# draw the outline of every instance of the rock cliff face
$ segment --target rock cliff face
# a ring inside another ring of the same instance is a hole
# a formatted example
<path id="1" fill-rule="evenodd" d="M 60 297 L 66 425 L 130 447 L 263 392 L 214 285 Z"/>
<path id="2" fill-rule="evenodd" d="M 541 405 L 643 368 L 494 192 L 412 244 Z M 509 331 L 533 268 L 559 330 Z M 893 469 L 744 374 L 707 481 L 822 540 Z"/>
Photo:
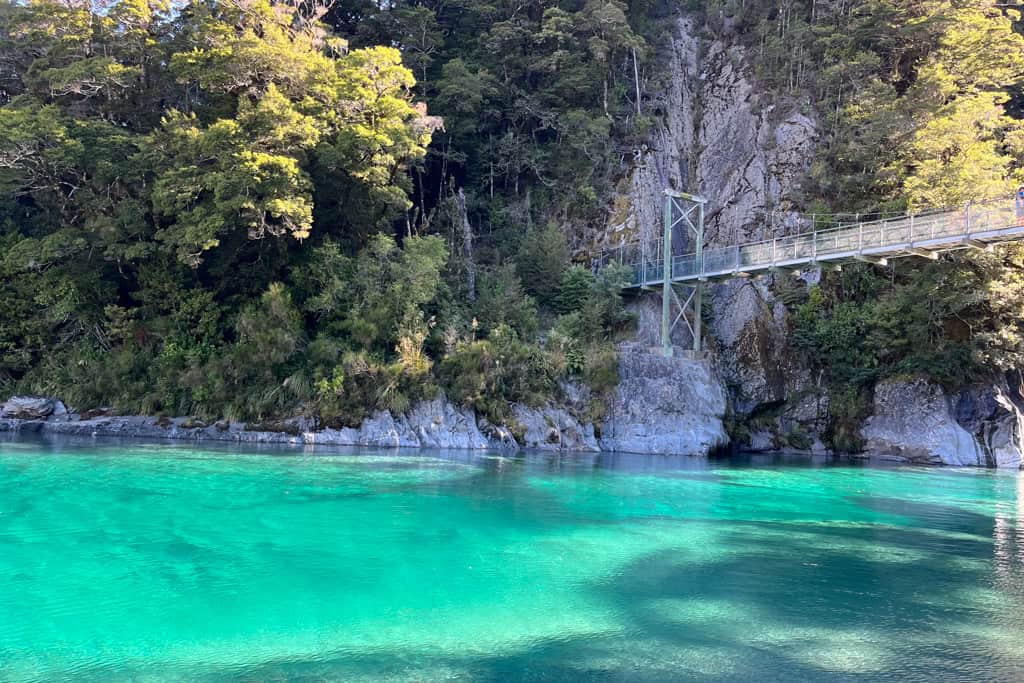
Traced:
<path id="1" fill-rule="evenodd" d="M 662 229 L 663 190 L 670 188 L 696 193 L 708 200 L 705 211 L 705 245 L 710 248 L 792 234 L 800 229 L 801 182 L 817 152 L 817 128 L 807 103 L 768 95 L 752 78 L 751 57 L 724 28 L 718 33 L 690 16 L 681 16 L 662 50 L 660 82 L 652 85 L 651 112 L 658 120 L 647 146 L 636 151 L 633 166 L 618 185 L 607 225 L 589 240 L 596 250 L 638 240 L 659 240 Z M 830 418 L 828 390 L 791 349 L 789 313 L 772 292 L 814 284 L 821 274 L 813 271 L 798 275 L 782 274 L 758 281 L 736 280 L 708 287 L 704 342 L 715 369 L 707 381 L 721 381 L 719 393 L 726 397 L 732 424 L 738 425 L 735 446 L 764 450 L 785 449 L 824 452 Z M 969 389 L 952 396 L 924 381 L 883 382 L 877 387 L 873 416 L 862 426 L 865 453 L 934 464 L 1021 467 L 1024 401 L 1004 384 Z M 649 347 L 660 344 L 661 294 L 645 294 L 630 303 L 638 318 L 638 342 Z M 703 425 L 716 441 L 713 422 L 700 422 L 706 407 L 677 396 L 674 405 L 693 405 L 689 413 L 659 420 L 659 425 L 676 424 L 682 430 Z M 634 382 L 625 366 L 620 396 L 659 395 L 658 372 L 650 368 Z M 654 432 L 645 423 L 643 414 L 627 410 L 613 419 L 611 429 L 631 434 L 636 448 L 640 434 Z M 675 235 L 672 248 L 677 254 L 693 251 L 692 239 Z M 674 331 L 673 343 L 690 347 L 689 332 L 682 325 Z M 646 442 L 655 451 L 673 441 L 671 435 Z M 601 445 L 613 447 L 615 436 L 602 436 Z"/>
<path id="2" fill-rule="evenodd" d="M 726 397 L 720 379 L 715 376 L 708 363 L 679 357 L 669 358 L 635 349 L 622 354 L 620 380 L 609 416 L 602 427 L 601 447 L 606 450 L 651 453 L 678 453 L 695 452 L 706 453 L 728 443 L 722 420 L 726 407 Z"/>
<path id="3" fill-rule="evenodd" d="M 963 428 L 954 417 L 951 402 L 939 387 L 921 379 L 910 381 L 887 381 L 879 383 L 875 388 L 874 415 L 868 418 L 862 430 L 862 435 L 866 441 L 866 451 L 874 454 L 893 457 L 916 463 L 963 465 L 986 465 L 985 459 L 972 434 Z"/>
<path id="4" fill-rule="evenodd" d="M 938 386 L 922 379 L 910 380 L 890 380 L 879 383 L 875 388 L 874 413 L 866 422 L 862 431 L 868 452 L 877 455 L 888 455 L 918 463 L 1014 468 L 1021 468 L 1024 445 L 1024 416 L 1021 397 L 1004 383 L 965 389 L 955 396 L 949 396 Z"/>
<path id="5" fill-rule="evenodd" d="M 989 385 L 970 388 L 960 392 L 953 406 L 953 413 L 958 423 L 974 437 L 986 466 L 1008 468 L 1024 468 L 1024 397 L 1019 386 L 1012 386 L 1005 381 Z"/>
<path id="6" fill-rule="evenodd" d="M 718 36 L 689 16 L 679 18 L 664 49 L 665 69 L 652 104 L 659 121 L 646 148 L 638 151 L 633 169 L 620 184 L 608 225 L 593 239 L 599 249 L 639 239 L 658 240 L 662 229 L 663 191 L 669 187 L 699 194 L 707 200 L 705 216 L 705 244 L 710 248 L 786 234 L 799 228 L 799 217 L 789 210 L 800 193 L 799 185 L 815 155 L 816 125 L 798 101 L 771 101 L 753 82 L 749 56 L 726 35 Z M 776 430 L 813 430 L 818 426 L 823 398 L 811 376 L 789 353 L 787 312 L 764 281 L 735 281 L 707 288 L 711 314 L 706 317 L 706 343 L 727 393 L 732 412 L 742 417 L 770 411 L 780 419 Z M 652 347 L 660 343 L 661 303 L 659 294 L 649 294 L 631 303 L 638 317 L 638 342 Z M 687 347 L 692 344 L 685 326 L 676 328 L 672 342 Z M 676 236 L 673 249 L 679 254 L 693 250 L 692 239 Z M 767 444 L 778 443 L 778 438 L 768 437 Z"/>

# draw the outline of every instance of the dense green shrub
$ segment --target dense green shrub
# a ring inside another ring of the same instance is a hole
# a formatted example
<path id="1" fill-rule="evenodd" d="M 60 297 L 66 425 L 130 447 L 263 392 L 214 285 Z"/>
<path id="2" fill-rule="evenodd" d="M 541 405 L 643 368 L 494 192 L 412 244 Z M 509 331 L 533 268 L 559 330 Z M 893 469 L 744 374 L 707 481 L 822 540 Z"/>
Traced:
<path id="1" fill-rule="evenodd" d="M 581 310 L 593 291 L 595 284 L 594 275 L 588 270 L 580 266 L 572 266 L 563 272 L 555 304 L 556 310 L 563 314 Z"/>
<path id="2" fill-rule="evenodd" d="M 557 304 L 563 273 L 567 267 L 569 254 L 566 240 L 562 231 L 553 223 L 549 223 L 542 228 L 535 228 L 525 235 L 516 258 L 517 270 L 528 293 L 536 298 L 541 305 L 552 306 Z"/>
<path id="3" fill-rule="evenodd" d="M 497 268 L 486 271 L 480 274 L 478 298 L 472 310 L 482 332 L 488 334 L 502 325 L 507 325 L 513 329 L 521 339 L 532 339 L 536 336 L 539 324 L 537 306 L 533 298 L 526 294 L 514 264 L 507 263 Z"/>
<path id="4" fill-rule="evenodd" d="M 499 424 L 510 418 L 510 404 L 518 402 L 530 405 L 539 405 L 556 394 L 558 374 L 556 370 L 543 350 L 533 344 L 523 342 L 509 326 L 503 325 L 494 330 L 489 339 L 462 343 L 441 362 L 440 372 L 442 381 L 450 397 L 464 405 L 474 408 L 494 423 Z"/>

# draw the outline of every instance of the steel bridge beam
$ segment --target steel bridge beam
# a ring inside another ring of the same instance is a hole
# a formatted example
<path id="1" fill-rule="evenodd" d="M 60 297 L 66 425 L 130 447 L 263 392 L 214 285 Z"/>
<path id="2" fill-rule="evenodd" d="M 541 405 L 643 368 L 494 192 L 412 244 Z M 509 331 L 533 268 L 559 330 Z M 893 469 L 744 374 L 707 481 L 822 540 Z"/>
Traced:
<path id="1" fill-rule="evenodd" d="M 964 238 L 963 243 L 967 246 L 977 250 L 990 252 L 993 251 L 993 244 L 982 242 L 978 240 L 969 238 Z"/>
<path id="2" fill-rule="evenodd" d="M 853 257 L 859 261 L 866 263 L 882 266 L 888 265 L 888 258 L 861 254 L 857 254 Z"/>
<path id="3" fill-rule="evenodd" d="M 913 247 L 906 250 L 910 253 L 917 256 L 931 260 L 938 260 L 938 254 L 937 252 L 924 249 L 920 248 L 913 248 Z"/>

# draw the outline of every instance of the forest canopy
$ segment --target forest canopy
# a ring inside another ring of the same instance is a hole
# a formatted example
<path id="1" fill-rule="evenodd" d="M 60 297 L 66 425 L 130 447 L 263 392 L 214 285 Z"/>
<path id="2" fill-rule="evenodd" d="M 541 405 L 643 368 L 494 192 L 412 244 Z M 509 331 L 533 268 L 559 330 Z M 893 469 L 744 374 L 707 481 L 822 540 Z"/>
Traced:
<path id="1" fill-rule="evenodd" d="M 443 120 L 413 98 L 417 72 L 424 92 L 440 36 L 425 8 L 398 8 L 385 27 L 369 16 L 344 37 L 337 29 L 339 7 L 312 2 L 124 0 L 110 3 L 36 0 L 0 6 L 0 385 L 62 395 L 79 407 L 110 406 L 120 410 L 256 419 L 307 412 L 331 422 L 355 422 L 379 406 L 400 410 L 437 392 L 439 380 L 459 399 L 500 420 L 510 401 L 539 401 L 555 392 L 559 377 L 586 371 L 584 348 L 605 343 L 625 317 L 614 302 L 596 301 L 610 290 L 591 278 L 566 307 L 547 348 L 537 342 L 538 309 L 513 267 L 493 267 L 442 228 L 467 222 L 467 209 L 434 189 L 428 213 L 423 202 L 427 148 Z M 558 95 L 576 102 L 591 100 L 608 110 L 609 94 L 590 81 L 616 51 L 637 45 L 618 4 L 581 9 L 586 24 L 575 24 L 567 12 L 552 8 L 536 18 L 544 29 L 536 38 L 527 27 L 495 26 L 490 40 L 511 47 L 516 41 L 557 47 L 586 34 L 588 61 L 571 49 L 551 49 L 546 65 L 523 65 L 540 84 L 560 73 L 577 78 L 576 90 Z M 496 76 L 449 59 L 436 100 L 474 118 Z M 580 172 L 590 161 L 551 161 L 540 151 L 528 158 L 499 160 L 500 183 L 516 185 L 528 171 L 539 177 Z M 568 108 L 548 124 L 554 135 L 588 135 L 595 154 L 604 149 L 609 119 L 590 122 L 582 109 Z M 566 261 L 550 268 L 547 298 L 557 296 Z M 493 145 L 521 155 L 530 146 L 509 140 L 510 131 Z M 458 135 L 477 135 L 457 116 L 449 124 Z M 554 83 L 533 89 L 538 102 L 555 95 Z M 409 32 L 398 42 L 385 31 Z"/>

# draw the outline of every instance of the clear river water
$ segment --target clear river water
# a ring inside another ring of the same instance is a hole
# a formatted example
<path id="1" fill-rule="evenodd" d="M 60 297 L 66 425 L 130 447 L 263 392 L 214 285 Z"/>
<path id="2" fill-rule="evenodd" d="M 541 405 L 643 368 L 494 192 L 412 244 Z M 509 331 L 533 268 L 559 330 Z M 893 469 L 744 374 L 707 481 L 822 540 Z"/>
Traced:
<path id="1" fill-rule="evenodd" d="M 640 456 L 389 452 L 275 451 L 195 445 L 0 441 L 0 681 L 356 681 L 360 680 L 585 681 L 1024 681 L 1024 476 L 1017 472 L 867 466 L 806 459 L 751 458 L 728 461 Z"/>

